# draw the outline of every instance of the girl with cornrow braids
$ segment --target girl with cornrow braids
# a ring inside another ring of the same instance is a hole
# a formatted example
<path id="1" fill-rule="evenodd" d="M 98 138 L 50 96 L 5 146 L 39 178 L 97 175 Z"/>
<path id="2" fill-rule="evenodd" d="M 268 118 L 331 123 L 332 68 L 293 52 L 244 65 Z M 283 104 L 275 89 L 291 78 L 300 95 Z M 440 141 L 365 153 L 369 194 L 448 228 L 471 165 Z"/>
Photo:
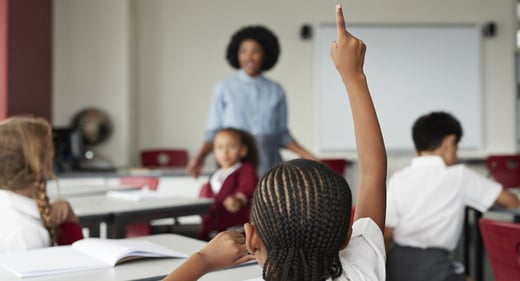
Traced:
<path id="1" fill-rule="evenodd" d="M 41 118 L 23 117 L 12 117 L 0 122 L 0 217 L 3 225 L 0 231 L 0 253 L 21 250 L 51 246 L 58 242 L 65 245 L 68 238 L 61 235 L 64 230 L 73 230 L 75 238 L 81 238 L 77 228 L 71 227 L 71 225 L 78 225 L 78 220 L 67 201 L 59 200 L 51 204 L 47 195 L 46 186 L 48 176 L 54 176 L 51 170 L 54 151 L 52 140 L 52 129 L 48 122 Z"/>
<path id="2" fill-rule="evenodd" d="M 347 91 L 353 117 L 360 175 L 353 227 L 349 226 L 352 205 L 349 186 L 343 178 L 323 164 L 309 160 L 297 159 L 274 167 L 261 178 L 253 196 L 250 222 L 244 225 L 245 237 L 235 232 L 221 232 L 201 250 L 192 256 L 164 280 L 196 280 L 209 271 L 241 263 L 255 258 L 263 269 L 262 278 L 268 281 L 277 281 L 372 280 L 385 280 L 385 251 L 383 235 L 385 220 L 386 196 L 386 153 L 378 119 L 370 95 L 363 68 L 365 49 L 364 43 L 350 34 L 346 29 L 341 6 L 337 5 L 336 12 L 338 39 L 332 44 L 331 55 Z"/>

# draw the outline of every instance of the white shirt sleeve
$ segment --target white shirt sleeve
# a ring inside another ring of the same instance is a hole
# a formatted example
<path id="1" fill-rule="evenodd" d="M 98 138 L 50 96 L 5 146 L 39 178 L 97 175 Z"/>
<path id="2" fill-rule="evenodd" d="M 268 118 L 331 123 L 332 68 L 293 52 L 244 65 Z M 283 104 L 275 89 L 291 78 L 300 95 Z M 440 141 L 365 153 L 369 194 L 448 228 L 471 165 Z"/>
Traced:
<path id="1" fill-rule="evenodd" d="M 461 182 L 461 189 L 463 192 L 463 199 L 465 204 L 483 212 L 487 211 L 495 202 L 502 190 L 502 186 L 498 183 L 477 173 L 470 169 L 460 164 Z"/>
<path id="2" fill-rule="evenodd" d="M 392 177 L 389 181 L 387 189 L 387 193 L 386 216 L 386 220 L 385 225 L 389 227 L 394 227 L 398 224 L 399 220 L 397 198 L 394 191 L 395 187 L 397 186 L 395 177 Z"/>
<path id="3" fill-rule="evenodd" d="M 363 281 L 384 281 L 386 277 L 385 268 L 386 255 L 383 236 L 382 232 L 375 222 L 369 218 L 357 219 L 352 228 L 352 236 L 346 249 L 340 251 L 340 258 L 343 270 L 342 276 L 335 280 Z"/>

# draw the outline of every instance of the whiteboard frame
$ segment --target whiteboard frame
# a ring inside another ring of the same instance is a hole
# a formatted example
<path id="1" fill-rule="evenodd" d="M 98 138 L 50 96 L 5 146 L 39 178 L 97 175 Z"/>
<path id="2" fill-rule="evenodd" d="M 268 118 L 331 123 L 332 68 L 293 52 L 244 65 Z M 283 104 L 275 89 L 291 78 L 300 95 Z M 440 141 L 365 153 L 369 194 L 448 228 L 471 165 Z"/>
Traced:
<path id="1" fill-rule="evenodd" d="M 319 153 L 350 153 L 355 151 L 355 141 L 353 140 L 343 147 L 332 147 L 325 143 L 322 125 L 323 100 L 321 75 L 323 68 L 322 64 L 323 52 L 326 51 L 331 64 L 331 70 L 326 73 L 335 73 L 337 82 L 336 88 L 342 88 L 342 93 L 334 93 L 339 96 L 343 95 L 345 98 L 338 98 L 338 103 L 344 105 L 344 112 L 348 112 L 348 120 L 344 120 L 351 123 L 346 127 L 347 134 L 353 138 L 353 127 L 347 95 L 340 79 L 328 54 L 331 45 L 335 38 L 331 38 L 323 35 L 325 28 L 330 34 L 330 29 L 336 29 L 336 23 L 320 23 L 315 25 L 314 57 L 314 110 L 315 114 L 314 135 L 315 150 Z M 472 84 L 477 91 L 473 94 L 477 97 L 474 101 L 476 105 L 473 111 L 477 113 L 474 122 L 471 127 L 472 133 L 469 139 L 466 133 L 469 128 L 458 115 L 457 112 L 443 109 L 433 109 L 429 110 L 444 110 L 451 113 L 461 121 L 463 127 L 464 135 L 460 144 L 460 149 L 467 151 L 479 151 L 485 147 L 483 135 L 485 131 L 484 124 L 483 81 L 483 45 L 480 25 L 474 24 L 350 24 L 349 27 L 356 37 L 355 30 L 359 28 L 412 28 L 418 29 L 423 28 L 437 28 L 441 29 L 448 28 L 461 28 L 468 29 L 468 35 L 471 31 L 477 43 L 473 50 L 476 51 L 477 58 L 476 65 L 477 69 L 475 73 L 477 81 Z M 405 125 L 406 129 L 406 135 L 409 139 L 409 143 L 400 147 L 395 147 L 387 144 L 387 151 L 397 153 L 408 153 L 414 150 L 411 134 L 411 124 Z M 380 115 L 380 120 L 383 133 L 383 137 L 385 137 L 385 122 Z M 374 82 L 367 72 L 369 89 Z M 367 44 L 367 58 L 374 48 Z M 379 113 L 378 106 L 382 106 L 374 99 L 376 109 Z M 414 120 L 421 115 L 428 113 L 428 111 L 417 114 Z M 367 68 L 365 59 L 365 69 Z M 325 49 L 328 43 L 328 48 L 324 50 Z"/>

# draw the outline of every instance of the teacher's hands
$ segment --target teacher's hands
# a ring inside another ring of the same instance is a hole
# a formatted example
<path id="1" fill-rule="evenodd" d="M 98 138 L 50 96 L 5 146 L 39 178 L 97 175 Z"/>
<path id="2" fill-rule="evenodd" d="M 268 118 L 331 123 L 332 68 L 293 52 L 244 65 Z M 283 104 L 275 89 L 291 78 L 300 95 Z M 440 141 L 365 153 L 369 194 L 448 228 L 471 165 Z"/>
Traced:
<path id="1" fill-rule="evenodd" d="M 191 159 L 187 166 L 186 170 L 187 174 L 194 177 L 195 178 L 197 178 L 202 172 L 204 164 L 204 159 L 198 158 L 200 157 L 196 157 L 192 159 Z"/>

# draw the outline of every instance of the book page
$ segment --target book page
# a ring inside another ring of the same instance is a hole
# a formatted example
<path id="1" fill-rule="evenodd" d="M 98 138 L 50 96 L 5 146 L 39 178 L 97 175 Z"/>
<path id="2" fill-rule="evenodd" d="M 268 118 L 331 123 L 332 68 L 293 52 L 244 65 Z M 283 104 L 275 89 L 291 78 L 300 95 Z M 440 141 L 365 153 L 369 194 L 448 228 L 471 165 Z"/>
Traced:
<path id="1" fill-rule="evenodd" d="M 72 244 L 72 248 L 98 259 L 109 265 L 113 266 L 120 263 L 131 259 L 149 257 L 170 257 L 185 258 L 189 255 L 169 249 L 145 240 L 134 240 L 90 238 L 77 241 Z"/>
<path id="2" fill-rule="evenodd" d="M 108 268 L 127 260 L 141 258 L 147 258 L 151 257 L 156 258 L 166 257 L 183 258 L 188 257 L 186 253 L 177 252 L 145 240 L 126 240 L 89 238 L 77 241 L 71 246 L 59 246 L 8 253 L 0 254 L 0 265 L 22 278 L 63 273 Z"/>
<path id="3" fill-rule="evenodd" d="M 97 269 L 112 267 L 110 265 L 90 256 L 77 251 L 69 246 L 57 246 L 26 251 L 13 252 L 0 255 L 0 264 L 21 278 L 45 275 Z"/>

